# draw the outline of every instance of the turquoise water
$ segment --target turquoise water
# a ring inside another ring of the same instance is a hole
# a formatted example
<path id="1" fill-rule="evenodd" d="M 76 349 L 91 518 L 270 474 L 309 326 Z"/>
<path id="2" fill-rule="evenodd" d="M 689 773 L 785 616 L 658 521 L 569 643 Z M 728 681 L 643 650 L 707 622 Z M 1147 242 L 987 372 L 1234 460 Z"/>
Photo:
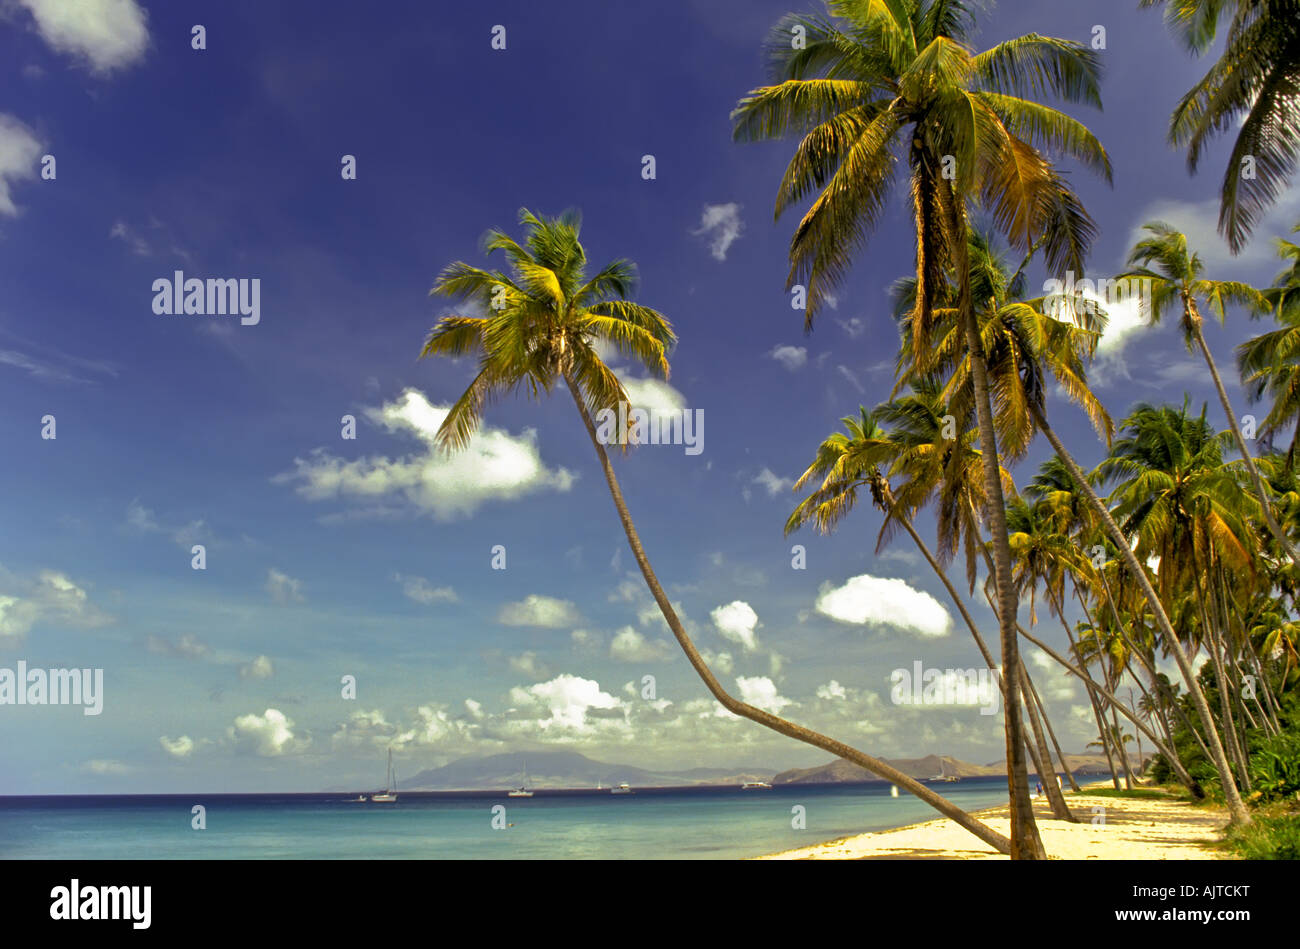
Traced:
<path id="1" fill-rule="evenodd" d="M 538 792 L 532 799 L 507 799 L 503 793 L 443 794 L 401 793 L 397 805 L 350 804 L 343 795 L 223 795 L 38 798 L 0 798 L 0 857 L 12 859 L 356 859 L 379 858 L 490 859 L 704 859 L 754 856 L 938 817 L 937 812 L 904 792 L 892 799 L 887 785 L 818 787 L 784 786 L 766 790 L 714 789 L 669 789 L 618 796 L 593 792 Z M 937 792 L 969 811 L 1006 802 L 1006 779 L 992 778 L 933 785 Z M 191 830 L 191 809 L 196 803 L 206 807 L 206 830 Z M 805 808 L 806 830 L 792 827 L 795 805 Z M 504 806 L 505 829 L 492 828 L 495 806 Z"/>

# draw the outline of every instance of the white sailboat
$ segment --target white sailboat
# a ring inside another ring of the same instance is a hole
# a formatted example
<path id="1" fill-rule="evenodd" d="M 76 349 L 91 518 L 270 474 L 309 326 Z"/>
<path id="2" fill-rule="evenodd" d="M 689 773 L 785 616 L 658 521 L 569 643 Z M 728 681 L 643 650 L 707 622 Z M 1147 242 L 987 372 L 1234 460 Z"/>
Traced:
<path id="1" fill-rule="evenodd" d="M 523 782 L 519 788 L 508 790 L 508 797 L 515 798 L 530 798 L 534 796 L 534 792 L 528 788 L 528 780 L 526 767 L 526 763 L 523 772 Z"/>
<path id="2" fill-rule="evenodd" d="M 388 768 L 386 778 L 386 792 L 373 794 L 370 799 L 372 803 L 396 803 L 397 800 L 395 771 L 392 764 L 392 752 L 390 747 L 388 754 Z"/>

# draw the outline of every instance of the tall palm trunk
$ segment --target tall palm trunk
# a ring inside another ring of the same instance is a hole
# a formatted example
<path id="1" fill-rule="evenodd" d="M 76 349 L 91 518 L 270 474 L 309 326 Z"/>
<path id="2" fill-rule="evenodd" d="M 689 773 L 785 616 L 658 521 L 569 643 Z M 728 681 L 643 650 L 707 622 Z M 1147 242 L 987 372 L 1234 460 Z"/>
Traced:
<path id="1" fill-rule="evenodd" d="M 650 564 L 630 515 L 604 445 L 600 441 L 595 426 L 572 377 L 566 369 L 563 375 L 596 452 L 631 550 L 645 581 L 665 620 L 693 668 L 719 703 L 730 712 L 765 726 L 772 730 L 844 758 L 911 793 L 1001 853 L 1012 853 L 1011 841 L 909 776 L 880 760 L 838 741 L 736 699 L 725 690 L 704 661 L 679 619 Z"/>
<path id="2" fill-rule="evenodd" d="M 1000 473 L 999 455 L 994 426 L 985 354 L 971 295 L 965 198 L 954 187 L 950 190 L 951 244 L 953 261 L 959 280 L 958 311 L 963 322 L 970 358 L 983 466 L 985 494 L 985 517 L 992 535 L 1003 675 L 1013 674 L 1020 664 L 1017 637 L 1017 595 L 1012 582 L 1012 563 Z M 1045 859 L 1046 855 L 1033 815 L 1023 746 L 1025 739 L 1017 690 L 1008 683 L 1004 708 L 1005 739 L 1011 821 L 1012 859 Z"/>
<path id="3" fill-rule="evenodd" d="M 1039 693 L 1030 679 L 1030 688 L 1033 699 L 1058 759 L 1061 767 L 1071 787 L 1072 791 L 1077 793 L 1081 790 L 1068 764 L 1052 727 L 1043 702 Z"/>
<path id="4" fill-rule="evenodd" d="M 1269 496 L 1261 475 L 1247 446 L 1213 358 L 1202 332 L 1202 320 L 1195 302 L 1188 292 L 1183 292 L 1183 301 L 1186 320 L 1207 365 L 1238 449 L 1251 477 L 1266 525 L 1281 549 L 1294 564 L 1300 565 L 1296 552 L 1275 518 Z"/>
<path id="5" fill-rule="evenodd" d="M 1054 818 L 1071 822 L 1078 822 L 1065 801 L 1042 730 L 1032 696 L 1032 684 L 1022 661 L 1019 665 L 1019 678 L 1026 711 L 1035 743 L 1030 749 L 1036 753 L 1031 755 L 1035 761 L 1035 766 L 1052 810 Z"/>
<path id="6" fill-rule="evenodd" d="M 1091 506 L 1102 522 L 1128 568 L 1138 583 L 1152 610 L 1161 631 L 1170 647 L 1206 733 L 1206 738 L 1214 765 L 1218 770 L 1232 824 L 1249 825 L 1251 821 L 1229 766 L 1222 743 L 1207 702 L 1182 644 L 1174 630 L 1160 599 L 1126 539 L 1074 460 L 1049 424 L 1039 406 L 1031 402 L 1030 410 L 1037 427 L 1045 436 L 1069 471 Z"/>

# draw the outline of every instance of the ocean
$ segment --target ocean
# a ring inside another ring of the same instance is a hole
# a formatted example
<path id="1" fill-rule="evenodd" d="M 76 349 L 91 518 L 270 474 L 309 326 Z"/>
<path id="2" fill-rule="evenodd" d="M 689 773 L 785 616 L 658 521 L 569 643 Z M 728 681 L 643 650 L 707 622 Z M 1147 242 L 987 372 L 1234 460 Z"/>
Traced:
<path id="1" fill-rule="evenodd" d="M 711 788 L 640 789 L 630 795 L 613 796 L 606 791 L 537 791 L 532 799 L 507 798 L 504 792 L 400 792 L 397 804 L 352 803 L 344 794 L 171 795 L 0 797 L 0 859 L 728 859 L 755 856 L 940 817 L 936 811 L 905 792 L 893 799 L 886 784 L 843 786 L 780 786 L 769 789 Z M 931 788 L 969 812 L 1007 802 L 1005 778 L 969 778 L 956 783 L 935 783 Z M 205 830 L 192 829 L 194 806 L 204 808 Z"/>

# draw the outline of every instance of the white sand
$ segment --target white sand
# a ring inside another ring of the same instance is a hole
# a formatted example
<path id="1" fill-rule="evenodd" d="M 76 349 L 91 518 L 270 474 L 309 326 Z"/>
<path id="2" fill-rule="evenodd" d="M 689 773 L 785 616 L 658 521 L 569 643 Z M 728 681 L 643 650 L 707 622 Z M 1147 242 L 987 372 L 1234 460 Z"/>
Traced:
<path id="1" fill-rule="evenodd" d="M 1226 812 L 1171 799 L 1131 799 L 1090 796 L 1085 788 L 1082 793 L 1064 795 L 1079 824 L 1053 820 L 1047 800 L 1034 800 L 1035 818 L 1047 853 L 1053 859 L 1226 859 L 1225 855 L 1209 846 L 1228 822 Z M 775 859 L 1007 859 L 954 822 L 943 818 L 924 823 L 846 838 L 757 858 Z M 977 812 L 976 817 L 1004 836 L 1010 835 L 1009 807 L 1005 805 Z"/>

